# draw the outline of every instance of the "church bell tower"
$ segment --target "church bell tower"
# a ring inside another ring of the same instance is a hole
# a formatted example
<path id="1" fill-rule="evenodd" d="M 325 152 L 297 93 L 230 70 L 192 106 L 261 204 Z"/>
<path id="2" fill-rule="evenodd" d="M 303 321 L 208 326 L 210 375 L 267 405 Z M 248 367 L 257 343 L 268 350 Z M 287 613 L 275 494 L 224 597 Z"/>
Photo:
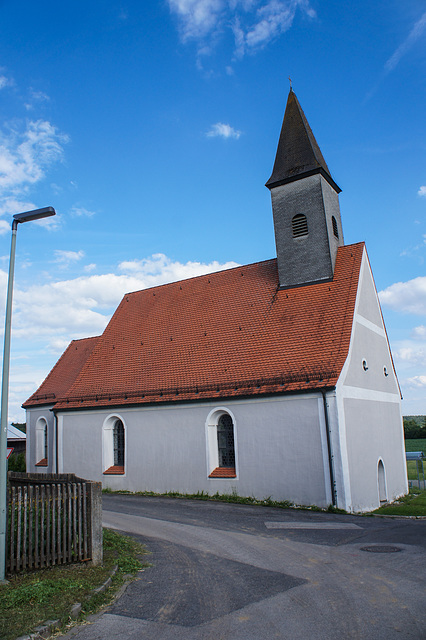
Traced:
<path id="1" fill-rule="evenodd" d="M 280 287 L 286 288 L 332 280 L 338 245 L 344 245 L 338 195 L 341 190 L 333 180 L 323 156 L 296 96 L 292 89 L 290 89 L 272 174 L 266 185 L 271 192 Z"/>

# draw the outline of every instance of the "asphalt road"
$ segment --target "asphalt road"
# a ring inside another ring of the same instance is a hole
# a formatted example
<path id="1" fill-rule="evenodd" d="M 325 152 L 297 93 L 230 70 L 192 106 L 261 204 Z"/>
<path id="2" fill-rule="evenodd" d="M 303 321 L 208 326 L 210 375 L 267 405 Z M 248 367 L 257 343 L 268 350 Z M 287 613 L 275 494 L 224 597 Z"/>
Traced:
<path id="1" fill-rule="evenodd" d="M 88 624 L 73 629 L 63 638 L 79 640 L 204 640 L 335 639 L 390 640 L 394 638 L 426 638 L 426 520 L 362 517 L 176 499 L 122 495 L 104 495 L 104 524 L 134 536 L 150 550 L 151 567 L 142 572 L 121 597 L 107 611 L 92 618 Z"/>

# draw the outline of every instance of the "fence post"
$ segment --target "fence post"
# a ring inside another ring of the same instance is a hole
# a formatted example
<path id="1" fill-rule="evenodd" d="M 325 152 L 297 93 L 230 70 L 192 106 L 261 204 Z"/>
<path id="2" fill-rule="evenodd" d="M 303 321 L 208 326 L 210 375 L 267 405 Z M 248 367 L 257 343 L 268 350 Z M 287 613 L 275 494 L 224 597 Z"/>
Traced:
<path id="1" fill-rule="evenodd" d="M 90 495 L 91 515 L 91 550 L 92 564 L 96 566 L 102 564 L 103 558 L 103 544 L 102 521 L 102 482 L 91 482 L 88 483 Z"/>

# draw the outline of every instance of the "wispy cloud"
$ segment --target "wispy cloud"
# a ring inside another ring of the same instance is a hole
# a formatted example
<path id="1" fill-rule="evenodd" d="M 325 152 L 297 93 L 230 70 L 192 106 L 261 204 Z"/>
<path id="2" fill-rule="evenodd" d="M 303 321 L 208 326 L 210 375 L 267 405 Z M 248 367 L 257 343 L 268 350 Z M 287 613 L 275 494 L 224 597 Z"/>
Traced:
<path id="1" fill-rule="evenodd" d="M 29 111 L 33 109 L 40 104 L 50 101 L 50 97 L 42 91 L 38 91 L 31 88 L 30 91 L 30 100 L 25 104 L 25 108 Z"/>
<path id="2" fill-rule="evenodd" d="M 23 130 L 16 127 L 11 127 L 6 131 L 0 131 L 0 198 L 10 195 L 10 191 L 16 192 L 23 191 L 30 185 L 40 181 L 44 176 L 47 168 L 62 157 L 64 144 L 68 141 L 68 137 L 58 131 L 56 127 L 47 121 L 41 120 L 27 122 Z"/>
<path id="3" fill-rule="evenodd" d="M 385 72 L 386 73 L 393 71 L 400 61 L 402 57 L 406 54 L 419 38 L 422 36 L 426 29 L 426 11 L 415 24 L 407 37 L 404 41 L 395 51 L 392 55 L 386 62 L 384 66 Z"/>
<path id="4" fill-rule="evenodd" d="M 91 210 L 89 210 L 84 207 L 76 205 L 72 207 L 70 211 L 71 215 L 79 217 L 90 217 L 94 216 L 96 212 Z"/>
<path id="5" fill-rule="evenodd" d="M 422 197 L 426 197 L 426 186 L 422 186 L 419 188 L 418 195 Z"/>
<path id="6" fill-rule="evenodd" d="M 378 81 L 366 95 L 364 101 L 365 104 L 376 92 L 382 80 L 395 69 L 401 60 L 409 51 L 419 39 L 426 32 L 426 12 L 424 12 L 414 25 L 406 38 L 401 45 L 399 45 L 392 55 L 388 59 L 385 63 L 382 73 Z"/>
<path id="7" fill-rule="evenodd" d="M 5 235 L 5 234 L 10 232 L 11 228 L 11 226 L 8 222 L 4 220 L 0 220 L 0 235 Z"/>
<path id="8" fill-rule="evenodd" d="M 141 289 L 179 280 L 189 278 L 238 266 L 238 264 L 232 261 L 220 264 L 217 260 L 210 263 L 202 263 L 194 261 L 183 263 L 169 259 L 166 255 L 159 253 L 145 259 L 121 262 L 118 266 L 118 270 L 130 277 L 135 277 L 138 281 L 137 289 Z"/>
<path id="9" fill-rule="evenodd" d="M 6 122 L 0 130 L 0 215 L 12 215 L 16 213 L 37 208 L 36 204 L 27 198 L 31 188 L 44 179 L 47 171 L 52 165 L 61 160 L 63 156 L 64 146 L 68 141 L 68 136 L 60 132 L 56 127 L 46 120 L 38 119 L 37 120 L 15 121 L 11 124 Z M 35 222 L 51 230 L 58 228 L 60 223 L 59 216 Z M 0 233 L 5 233 L 5 228 L 2 224 Z"/>
<path id="10" fill-rule="evenodd" d="M 241 135 L 241 131 L 236 130 L 228 124 L 221 123 L 213 124 L 210 129 L 206 134 L 207 137 L 220 137 L 226 139 L 232 138 L 237 140 Z"/>
<path id="11" fill-rule="evenodd" d="M 412 337 L 418 340 L 426 340 L 426 327 L 425 325 L 421 325 L 419 326 L 414 328 L 412 332 Z"/>
<path id="12" fill-rule="evenodd" d="M 312 19 L 316 17 L 316 12 L 310 5 L 309 0 L 167 0 L 171 13 L 177 16 L 181 36 L 183 43 L 191 40 L 196 41 L 198 46 L 198 56 L 205 55 L 211 52 L 217 42 L 228 30 L 232 31 L 234 39 L 234 55 L 238 58 L 262 48 L 291 28 L 297 10 L 301 11 L 304 15 Z"/>
<path id="13" fill-rule="evenodd" d="M 12 86 L 13 85 L 13 81 L 4 75 L 2 74 L 0 74 L 0 90 L 8 86 Z"/>
<path id="14" fill-rule="evenodd" d="M 55 258 L 54 262 L 58 264 L 62 268 L 67 268 L 71 264 L 79 261 L 83 258 L 85 254 L 82 250 L 78 251 L 64 250 L 55 250 L 54 252 Z"/>
<path id="15" fill-rule="evenodd" d="M 404 364 L 408 364 L 411 366 L 417 366 L 426 367 L 426 349 L 419 349 L 417 345 L 413 347 L 409 346 L 405 346 L 398 349 L 394 350 L 393 355 L 397 363 L 404 362 Z"/>
<path id="16" fill-rule="evenodd" d="M 403 386 L 418 389 L 426 389 L 426 375 L 417 375 L 419 376 L 414 376 L 410 378 L 407 378 L 401 382 Z"/>
<path id="17" fill-rule="evenodd" d="M 19 199 L 13 196 L 8 197 L 0 198 L 0 215 L 10 214 L 11 215 L 22 212 L 31 210 L 37 208 L 35 204 L 32 201 Z"/>

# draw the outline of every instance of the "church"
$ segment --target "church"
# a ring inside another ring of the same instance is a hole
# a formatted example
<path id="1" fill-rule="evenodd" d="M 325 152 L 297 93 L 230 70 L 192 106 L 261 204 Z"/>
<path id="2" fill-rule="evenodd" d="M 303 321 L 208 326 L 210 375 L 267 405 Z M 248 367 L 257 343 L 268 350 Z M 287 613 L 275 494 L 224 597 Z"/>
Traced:
<path id="1" fill-rule="evenodd" d="M 367 512 L 408 492 L 400 390 L 366 249 L 363 243 L 344 245 L 338 189 L 294 91 L 290 89 L 272 173 L 266 185 L 271 193 L 277 258 L 126 294 L 101 336 L 72 341 L 42 384 L 23 405 L 27 414 L 27 470 L 31 472 L 65 472 L 96 481 L 113 490 L 222 494 L 228 493 L 326 508 L 330 505 L 352 512 Z"/>

